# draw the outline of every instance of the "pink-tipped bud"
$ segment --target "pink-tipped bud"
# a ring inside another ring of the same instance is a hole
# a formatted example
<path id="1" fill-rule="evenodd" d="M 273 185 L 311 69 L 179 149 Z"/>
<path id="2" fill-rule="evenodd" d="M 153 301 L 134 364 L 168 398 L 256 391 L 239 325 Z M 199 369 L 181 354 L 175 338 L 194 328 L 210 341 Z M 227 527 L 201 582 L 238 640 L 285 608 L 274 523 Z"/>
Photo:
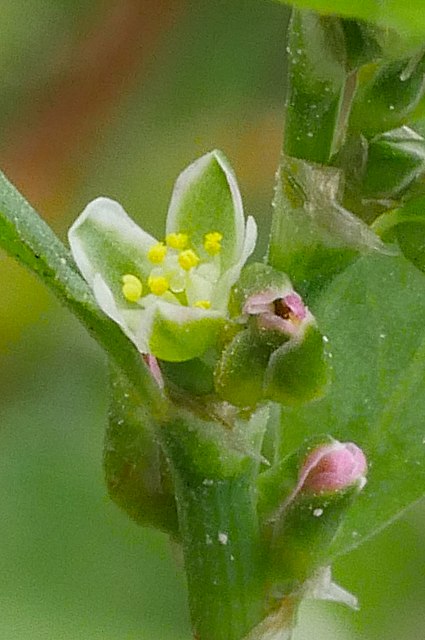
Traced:
<path id="1" fill-rule="evenodd" d="M 243 310 L 245 314 L 257 316 L 259 327 L 266 330 L 278 331 L 291 337 L 299 333 L 301 327 L 313 321 L 313 317 L 303 302 L 302 298 L 292 289 L 287 289 L 280 291 L 270 289 L 250 296 L 246 301 Z"/>
<path id="2" fill-rule="evenodd" d="M 301 492 L 316 493 L 333 492 L 343 490 L 356 484 L 360 489 L 366 484 L 367 463 L 366 458 L 362 450 L 353 443 L 341 443 L 337 441 L 329 444 L 322 445 L 313 450 L 307 457 L 300 472 L 296 493 Z"/>

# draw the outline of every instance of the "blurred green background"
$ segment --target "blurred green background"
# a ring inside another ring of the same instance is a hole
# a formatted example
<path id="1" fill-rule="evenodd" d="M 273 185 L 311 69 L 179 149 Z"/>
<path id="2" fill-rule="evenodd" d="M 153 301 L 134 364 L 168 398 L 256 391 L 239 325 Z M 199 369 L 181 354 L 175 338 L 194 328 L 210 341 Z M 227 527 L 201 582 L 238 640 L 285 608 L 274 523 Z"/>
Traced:
<path id="1" fill-rule="evenodd" d="M 192 160 L 216 145 L 225 151 L 237 172 L 248 212 L 257 215 L 263 247 L 267 239 L 274 174 L 281 142 L 285 60 L 283 43 L 287 13 L 283 7 L 264 0 L 122 0 L 116 3 L 109 0 L 2 0 L 0 28 L 0 165 L 61 236 L 89 199 L 101 194 L 117 198 L 146 229 L 160 235 L 172 186 L 177 174 Z M 188 640 L 190 636 L 184 578 L 179 557 L 162 534 L 138 528 L 108 500 L 103 483 L 101 461 L 102 441 L 107 409 L 106 369 L 103 356 L 71 316 L 60 307 L 34 278 L 0 253 L 0 640 L 64 640 L 91 639 Z M 393 526 L 336 565 L 336 579 L 359 596 L 362 611 L 355 613 L 335 605 L 317 604 L 304 606 L 296 640 L 331 638 L 335 640 L 395 640 L 423 637 L 425 589 L 425 510 L 420 505 Z"/>

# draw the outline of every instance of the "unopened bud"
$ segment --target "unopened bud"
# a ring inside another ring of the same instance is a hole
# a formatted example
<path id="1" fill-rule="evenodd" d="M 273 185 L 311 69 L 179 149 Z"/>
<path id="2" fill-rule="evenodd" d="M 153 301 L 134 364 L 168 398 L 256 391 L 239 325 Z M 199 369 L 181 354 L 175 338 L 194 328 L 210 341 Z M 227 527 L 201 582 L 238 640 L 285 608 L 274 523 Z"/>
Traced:
<path id="1" fill-rule="evenodd" d="M 300 492 L 307 493 L 326 493 L 344 490 L 356 484 L 361 488 L 366 484 L 367 461 L 363 451 L 353 443 L 341 443 L 335 440 L 333 443 L 322 445 L 313 450 L 308 456 L 300 472 L 296 493 Z"/>
<path id="2" fill-rule="evenodd" d="M 321 444 L 315 444 L 305 457 L 305 449 L 298 451 L 292 461 L 288 460 L 288 470 L 301 459 L 296 486 L 280 507 L 273 526 L 273 569 L 276 581 L 292 590 L 306 581 L 327 561 L 329 548 L 350 508 L 366 481 L 367 464 L 365 456 L 361 449 L 353 443 L 343 443 L 329 439 Z"/>

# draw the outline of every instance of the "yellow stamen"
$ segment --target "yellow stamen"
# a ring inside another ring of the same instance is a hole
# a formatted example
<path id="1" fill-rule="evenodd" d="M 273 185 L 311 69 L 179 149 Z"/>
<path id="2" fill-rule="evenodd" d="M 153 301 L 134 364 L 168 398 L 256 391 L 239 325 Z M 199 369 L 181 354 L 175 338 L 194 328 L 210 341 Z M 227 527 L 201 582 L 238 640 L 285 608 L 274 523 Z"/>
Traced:
<path id="1" fill-rule="evenodd" d="M 168 279 L 164 276 L 154 276 L 150 275 L 148 279 L 148 285 L 150 289 L 153 294 L 159 296 L 164 294 L 169 288 L 169 283 Z"/>
<path id="2" fill-rule="evenodd" d="M 148 258 L 152 263 L 157 264 L 161 264 L 164 260 L 166 256 L 167 252 L 167 247 L 162 243 L 158 243 L 150 247 L 148 251 Z"/>
<path id="3" fill-rule="evenodd" d="M 186 249 L 189 240 L 187 234 L 183 233 L 171 233 L 166 236 L 166 244 L 171 248 L 178 250 L 182 250 Z"/>
<path id="4" fill-rule="evenodd" d="M 217 255 L 221 250 L 221 243 L 223 236 L 220 232 L 211 232 L 204 235 L 204 249 L 211 255 Z"/>
<path id="5" fill-rule="evenodd" d="M 196 267 L 200 260 L 200 259 L 194 251 L 190 249 L 181 252 L 178 258 L 179 265 L 185 270 L 188 271 L 194 267 Z"/>
<path id="6" fill-rule="evenodd" d="M 130 302 L 136 302 L 140 299 L 142 295 L 143 287 L 142 283 L 139 278 L 131 274 L 125 274 L 122 278 L 123 285 L 122 288 L 122 292 L 125 298 Z"/>
<path id="7" fill-rule="evenodd" d="M 208 300 L 199 300 L 195 302 L 193 306 L 199 308 L 204 309 L 206 310 L 211 308 L 211 302 Z"/>

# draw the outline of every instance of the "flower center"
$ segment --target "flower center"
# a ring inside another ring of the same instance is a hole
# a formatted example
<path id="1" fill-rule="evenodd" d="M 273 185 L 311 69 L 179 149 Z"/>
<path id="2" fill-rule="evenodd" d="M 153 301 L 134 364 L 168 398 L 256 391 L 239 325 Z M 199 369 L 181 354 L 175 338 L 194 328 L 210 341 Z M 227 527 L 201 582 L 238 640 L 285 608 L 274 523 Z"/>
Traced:
<path id="1" fill-rule="evenodd" d="M 275 315 L 277 315 L 283 319 L 287 320 L 292 318 L 290 317 L 294 314 L 292 314 L 290 309 L 286 304 L 283 298 L 277 298 L 277 299 L 273 301 L 273 306 Z"/>
<path id="2" fill-rule="evenodd" d="M 130 273 L 122 275 L 122 294 L 127 301 L 142 306 L 147 306 L 152 303 L 153 297 L 161 297 L 170 302 L 206 310 L 211 308 L 212 304 L 211 299 L 213 288 L 220 275 L 220 255 L 223 236 L 219 231 L 212 231 L 204 235 L 202 246 L 199 253 L 191 245 L 189 235 L 183 232 L 166 234 L 165 242 L 159 242 L 151 246 L 147 253 L 147 257 L 152 266 L 146 281 L 146 288 L 139 277 Z"/>

